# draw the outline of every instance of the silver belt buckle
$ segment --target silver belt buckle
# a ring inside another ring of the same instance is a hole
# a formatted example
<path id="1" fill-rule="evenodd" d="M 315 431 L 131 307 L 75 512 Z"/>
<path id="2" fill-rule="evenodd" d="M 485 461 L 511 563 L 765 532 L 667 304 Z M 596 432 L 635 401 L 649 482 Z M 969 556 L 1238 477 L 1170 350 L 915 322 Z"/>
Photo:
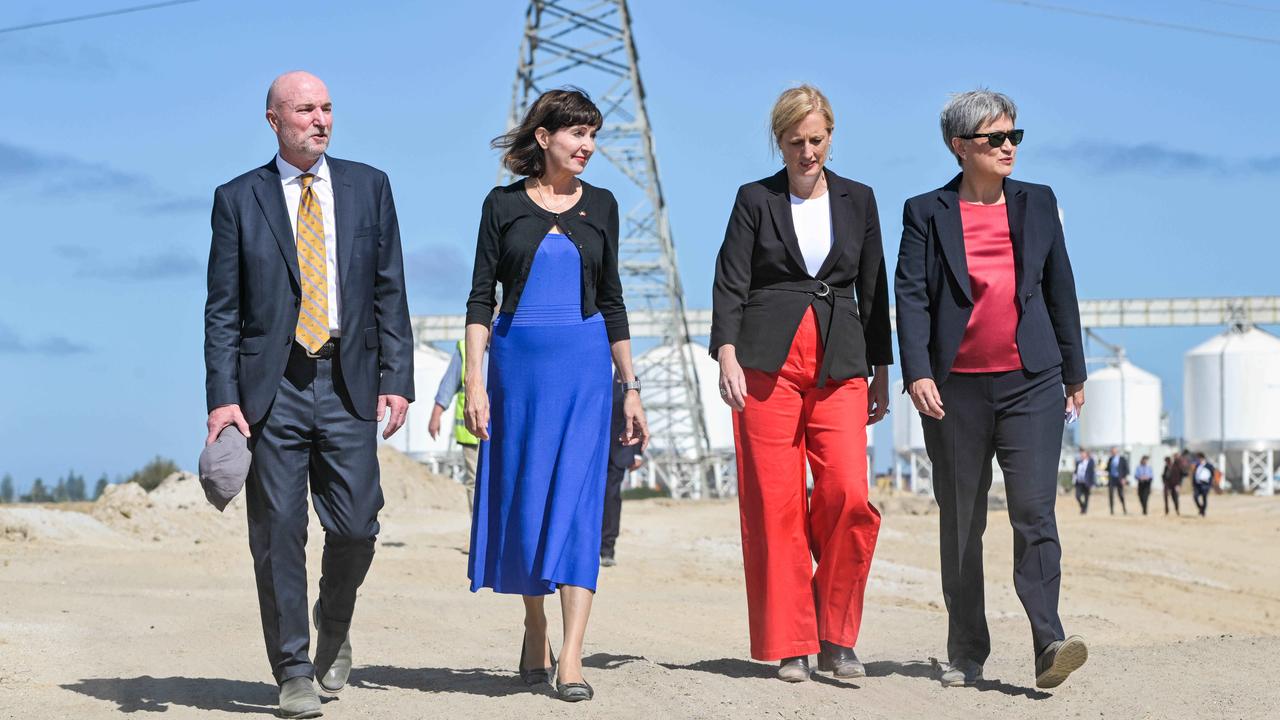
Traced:
<path id="1" fill-rule="evenodd" d="M 819 280 L 817 281 L 821 286 L 821 290 L 814 292 L 815 297 L 825 297 L 830 294 L 831 290 L 828 284 L 823 281 Z"/>

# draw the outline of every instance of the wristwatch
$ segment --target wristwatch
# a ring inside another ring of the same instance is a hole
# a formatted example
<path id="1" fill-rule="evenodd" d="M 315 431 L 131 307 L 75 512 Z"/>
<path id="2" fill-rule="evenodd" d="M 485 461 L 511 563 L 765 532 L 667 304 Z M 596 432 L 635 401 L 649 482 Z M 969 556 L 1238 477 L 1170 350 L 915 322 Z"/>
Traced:
<path id="1" fill-rule="evenodd" d="M 640 393 L 641 387 L 641 381 L 637 378 L 630 381 L 625 381 L 621 383 L 624 393 L 627 391 L 634 390 Z"/>

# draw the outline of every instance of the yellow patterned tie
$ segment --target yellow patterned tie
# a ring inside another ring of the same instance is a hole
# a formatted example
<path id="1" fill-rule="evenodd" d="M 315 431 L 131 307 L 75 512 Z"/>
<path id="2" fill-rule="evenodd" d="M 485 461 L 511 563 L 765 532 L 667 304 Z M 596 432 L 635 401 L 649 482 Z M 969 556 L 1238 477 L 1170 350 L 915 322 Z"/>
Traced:
<path id="1" fill-rule="evenodd" d="M 297 235 L 296 242 L 298 263 L 302 279 L 301 307 L 295 333 L 298 342 L 314 354 L 330 339 L 327 280 L 327 260 L 322 209 L 312 187 L 315 176 L 309 173 L 300 175 L 302 190 L 297 216 Z"/>

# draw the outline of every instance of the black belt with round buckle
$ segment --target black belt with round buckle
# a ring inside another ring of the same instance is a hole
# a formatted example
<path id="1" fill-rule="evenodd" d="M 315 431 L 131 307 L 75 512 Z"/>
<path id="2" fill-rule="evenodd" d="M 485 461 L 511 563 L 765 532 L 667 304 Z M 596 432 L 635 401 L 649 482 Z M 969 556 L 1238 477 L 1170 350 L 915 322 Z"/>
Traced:
<path id="1" fill-rule="evenodd" d="M 800 280 L 779 282 L 759 289 L 763 290 L 802 293 L 811 295 L 814 299 L 823 301 L 827 306 L 826 333 L 821 339 L 824 348 L 828 346 L 831 330 L 835 320 L 835 307 L 837 298 L 855 300 L 852 288 L 833 288 L 825 282 L 814 278 Z M 834 353 L 826 352 L 819 370 L 817 387 L 824 387 L 830 371 L 830 366 Z"/>

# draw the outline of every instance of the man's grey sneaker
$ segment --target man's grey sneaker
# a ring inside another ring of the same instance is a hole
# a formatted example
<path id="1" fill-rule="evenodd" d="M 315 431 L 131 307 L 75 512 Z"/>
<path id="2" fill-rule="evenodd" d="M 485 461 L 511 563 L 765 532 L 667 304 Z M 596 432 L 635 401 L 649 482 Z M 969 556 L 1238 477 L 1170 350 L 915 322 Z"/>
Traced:
<path id="1" fill-rule="evenodd" d="M 603 567 L 612 567 L 616 565 L 616 561 L 613 555 L 609 555 L 607 556 L 601 556 L 600 561 L 600 565 Z"/>
<path id="2" fill-rule="evenodd" d="M 940 677 L 941 684 L 945 687 L 953 687 L 970 686 L 981 680 L 983 676 L 983 666 L 975 661 L 961 658 L 942 666 L 943 671 Z"/>
<path id="3" fill-rule="evenodd" d="M 307 718 L 317 718 L 322 716 L 321 703 L 312 679 L 308 677 L 295 677 L 287 680 L 280 686 L 278 716 L 292 720 Z"/>
<path id="4" fill-rule="evenodd" d="M 1063 640 L 1052 643 L 1037 657 L 1035 665 L 1037 688 L 1046 689 L 1057 687 L 1073 672 L 1081 667 L 1088 659 L 1088 651 L 1084 639 L 1076 634 Z"/>

